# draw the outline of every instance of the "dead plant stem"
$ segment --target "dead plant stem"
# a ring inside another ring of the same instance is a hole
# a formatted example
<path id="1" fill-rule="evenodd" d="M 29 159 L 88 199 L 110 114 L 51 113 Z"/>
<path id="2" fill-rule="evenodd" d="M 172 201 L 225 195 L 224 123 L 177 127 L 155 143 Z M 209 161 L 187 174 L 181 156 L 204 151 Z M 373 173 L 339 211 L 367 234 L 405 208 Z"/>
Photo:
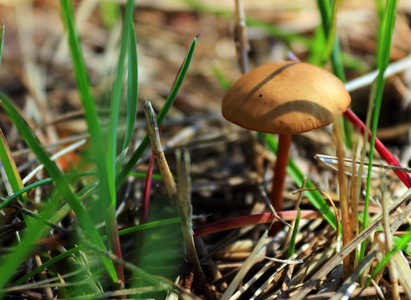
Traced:
<path id="1" fill-rule="evenodd" d="M 246 32 L 246 28 L 244 8 L 241 0 L 235 0 L 236 13 L 234 42 L 235 42 L 237 56 L 237 60 L 241 68 L 243 75 L 249 71 L 248 60 L 248 52 L 250 47 L 248 43 Z"/>
<path id="2" fill-rule="evenodd" d="M 383 227 L 385 235 L 385 248 L 387 254 L 392 250 L 393 244 L 390 228 L 389 208 L 386 188 L 386 183 L 385 176 L 383 176 L 381 181 L 382 183 L 382 206 L 383 214 L 382 218 L 383 222 Z M 388 262 L 388 269 L 392 286 L 392 296 L 394 300 L 400 300 L 398 281 L 398 275 L 394 264 L 393 257 Z"/>
<path id="3" fill-rule="evenodd" d="M 144 111 L 146 119 L 149 136 L 153 154 L 154 154 L 159 170 L 161 174 L 166 187 L 167 192 L 169 199 L 175 199 L 177 192 L 177 188 L 174 179 L 167 162 L 161 145 L 159 133 L 156 119 L 156 115 L 152 107 L 151 102 L 147 101 L 144 105 Z"/>
<path id="4" fill-rule="evenodd" d="M 343 161 L 344 155 L 344 144 L 342 138 L 342 130 L 341 121 L 337 120 L 334 124 L 334 134 L 336 142 L 336 151 L 338 159 L 338 172 L 339 194 L 340 199 L 341 219 L 342 232 L 343 246 L 346 246 L 352 239 L 351 221 L 350 212 L 351 211 L 350 204 L 348 198 L 348 190 L 347 179 L 345 173 L 345 166 Z M 343 259 L 343 275 L 345 279 L 351 274 L 355 267 L 353 264 L 350 264 L 350 255 Z"/>

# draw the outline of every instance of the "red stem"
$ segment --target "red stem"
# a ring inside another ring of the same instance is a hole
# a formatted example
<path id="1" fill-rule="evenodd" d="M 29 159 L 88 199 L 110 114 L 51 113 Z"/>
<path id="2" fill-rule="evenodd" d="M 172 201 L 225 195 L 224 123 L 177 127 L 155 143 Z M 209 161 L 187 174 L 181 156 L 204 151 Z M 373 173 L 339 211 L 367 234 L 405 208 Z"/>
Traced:
<path id="1" fill-rule="evenodd" d="M 150 156 L 150 157 L 145 184 L 143 193 L 143 197 L 140 209 L 140 224 L 144 224 L 147 222 L 148 216 L 150 199 L 152 182 L 153 167 L 154 161 L 154 156 L 153 151 Z M 144 244 L 145 236 L 145 232 L 144 230 L 139 232 L 139 234 L 137 248 L 141 248 Z M 162 125 L 161 125 L 159 129 L 159 133 L 161 133 Z"/>
<path id="2" fill-rule="evenodd" d="M 151 190 L 152 180 L 153 167 L 154 159 L 154 155 L 155 154 L 151 153 L 147 173 L 143 195 L 143 199 L 140 210 L 141 211 L 140 220 L 140 224 L 145 224 L 147 221 L 149 206 Z M 160 135 L 162 128 L 162 124 L 159 128 L 159 133 Z"/>
<path id="3" fill-rule="evenodd" d="M 259 224 L 270 223 L 274 221 L 279 222 L 276 218 L 273 213 L 263 213 L 261 214 L 249 215 L 221 221 L 206 225 L 198 227 L 194 229 L 194 238 L 222 231 L 246 226 Z M 308 210 L 301 210 L 301 219 L 314 219 L 321 218 L 322 214 L 318 211 Z M 286 221 L 290 221 L 295 220 L 298 211 L 283 211 L 281 212 L 277 212 L 277 215 L 282 219 Z"/>
<path id="4" fill-rule="evenodd" d="M 107 230 L 107 234 L 109 245 L 110 251 L 112 251 L 118 258 L 122 259 L 122 254 L 120 241 L 117 221 L 115 213 L 115 208 L 110 205 L 107 211 L 108 216 L 106 222 Z M 114 262 L 114 265 L 116 273 L 118 277 L 118 282 L 113 283 L 113 289 L 119 290 L 124 288 L 125 280 L 124 269 L 122 264 Z"/>
<path id="5" fill-rule="evenodd" d="M 144 224 L 147 222 L 148 212 L 150 199 L 151 189 L 152 179 L 153 167 L 154 159 L 154 155 L 155 154 L 151 153 L 145 183 L 143 194 L 143 199 L 140 210 L 140 224 Z"/>
<path id="6" fill-rule="evenodd" d="M 262 213 L 264 214 L 259 214 L 243 216 L 221 221 L 201 226 L 194 229 L 194 238 L 198 237 L 240 227 L 260 224 L 267 223 L 271 223 L 275 218 L 272 213 Z M 301 210 L 301 219 L 311 219 L 322 218 L 321 212 L 310 210 Z M 277 213 L 279 217 L 286 221 L 290 221 L 295 220 L 298 211 L 281 211 Z M 368 207 L 370 212 L 379 213 L 382 211 L 378 206 L 372 206 Z M 360 201 L 359 211 L 364 211 L 364 201 Z M 276 219 L 276 224 L 278 221 Z"/>
<path id="7" fill-rule="evenodd" d="M 390 152 L 381 142 L 377 137 L 375 143 L 375 148 L 384 160 L 390 165 L 401 167 L 400 163 L 398 161 Z M 366 127 L 362 121 L 348 108 L 344 114 L 345 118 L 351 122 L 358 131 L 364 136 Z M 409 174 L 405 172 L 399 171 L 394 171 L 401 181 L 409 188 L 411 187 L 411 178 Z M 369 135 L 368 139 L 371 140 L 371 133 L 369 130 Z"/>

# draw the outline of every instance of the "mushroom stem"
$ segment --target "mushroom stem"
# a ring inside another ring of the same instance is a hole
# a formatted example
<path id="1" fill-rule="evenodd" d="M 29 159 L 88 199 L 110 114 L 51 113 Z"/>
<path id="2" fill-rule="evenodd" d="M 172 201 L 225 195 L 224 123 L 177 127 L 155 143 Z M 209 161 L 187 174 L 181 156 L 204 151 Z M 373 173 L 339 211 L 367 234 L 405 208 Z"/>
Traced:
<path id="1" fill-rule="evenodd" d="M 279 134 L 279 140 L 278 144 L 276 165 L 275 166 L 271 194 L 271 202 L 276 212 L 281 211 L 283 207 L 283 195 L 284 185 L 286 174 L 286 169 L 288 164 L 290 148 L 291 144 L 292 134 Z"/>

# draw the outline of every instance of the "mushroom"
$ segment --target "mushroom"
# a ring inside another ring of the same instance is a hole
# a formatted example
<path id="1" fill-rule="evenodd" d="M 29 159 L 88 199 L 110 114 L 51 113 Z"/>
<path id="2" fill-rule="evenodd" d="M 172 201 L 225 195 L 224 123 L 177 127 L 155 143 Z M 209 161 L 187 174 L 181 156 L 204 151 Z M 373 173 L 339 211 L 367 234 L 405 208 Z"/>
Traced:
<path id="1" fill-rule="evenodd" d="M 327 126 L 342 115 L 346 110 L 351 102 L 351 98 L 344 85 L 337 77 L 321 68 L 305 63 L 285 61 L 270 63 L 259 67 L 241 76 L 229 89 L 222 102 L 222 114 L 228 121 L 250 130 L 266 133 L 279 134 L 278 150 L 271 192 L 271 203 L 276 211 L 281 211 L 283 204 L 283 192 L 286 169 L 288 163 L 292 134 L 296 134 L 306 132 Z"/>

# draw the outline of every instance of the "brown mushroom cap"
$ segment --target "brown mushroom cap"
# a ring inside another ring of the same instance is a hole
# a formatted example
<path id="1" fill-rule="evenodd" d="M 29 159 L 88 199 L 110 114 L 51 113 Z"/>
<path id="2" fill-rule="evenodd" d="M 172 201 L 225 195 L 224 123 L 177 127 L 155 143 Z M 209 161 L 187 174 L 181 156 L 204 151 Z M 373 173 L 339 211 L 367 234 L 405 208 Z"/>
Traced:
<path id="1" fill-rule="evenodd" d="M 346 90 L 344 84 L 334 75 L 320 68 L 309 64 L 286 61 L 270 63 L 259 67 L 241 76 L 229 89 L 222 102 L 222 114 L 229 121 L 247 129 L 268 133 L 291 134 L 306 132 L 326 126 L 342 115 L 348 107 L 351 101 L 350 95 Z"/>

